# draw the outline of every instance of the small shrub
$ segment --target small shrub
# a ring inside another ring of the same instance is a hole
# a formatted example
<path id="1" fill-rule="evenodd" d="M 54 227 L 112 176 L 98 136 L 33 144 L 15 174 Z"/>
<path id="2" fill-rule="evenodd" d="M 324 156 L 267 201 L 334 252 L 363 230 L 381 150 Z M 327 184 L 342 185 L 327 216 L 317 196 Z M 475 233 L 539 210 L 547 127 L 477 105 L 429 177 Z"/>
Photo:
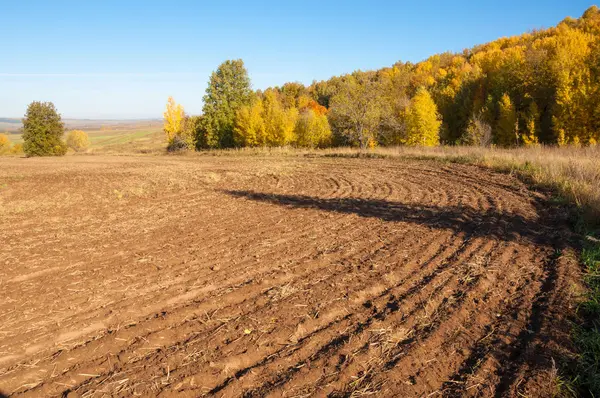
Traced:
<path id="1" fill-rule="evenodd" d="M 14 144 L 11 149 L 10 153 L 16 155 L 20 155 L 24 153 L 22 144 Z"/>
<path id="2" fill-rule="evenodd" d="M 68 133 L 66 142 L 67 142 L 68 147 L 78 152 L 82 152 L 88 149 L 90 144 L 88 134 L 83 131 L 79 130 L 73 130 Z"/>
<path id="3" fill-rule="evenodd" d="M 458 143 L 462 145 L 477 146 L 490 146 L 492 142 L 492 129 L 490 125 L 486 123 L 482 115 L 475 115 L 469 122 L 468 126 L 466 130 L 460 138 Z"/>
<path id="4" fill-rule="evenodd" d="M 11 144 L 10 140 L 6 134 L 0 134 L 0 155 L 9 153 L 11 149 Z"/>
<path id="5" fill-rule="evenodd" d="M 181 135 L 175 135 L 169 142 L 167 147 L 167 151 L 170 152 L 175 152 L 184 151 L 188 149 L 189 148 L 189 144 L 184 137 L 179 136 Z"/>

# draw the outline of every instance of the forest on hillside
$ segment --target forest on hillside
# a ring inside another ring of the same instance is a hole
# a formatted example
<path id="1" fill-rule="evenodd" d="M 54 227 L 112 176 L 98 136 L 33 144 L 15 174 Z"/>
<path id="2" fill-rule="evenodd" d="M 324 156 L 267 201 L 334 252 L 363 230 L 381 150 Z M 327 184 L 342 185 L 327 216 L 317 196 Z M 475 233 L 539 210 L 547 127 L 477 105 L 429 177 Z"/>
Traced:
<path id="1" fill-rule="evenodd" d="M 203 115 L 186 117 L 183 107 L 170 98 L 165 115 L 165 130 L 170 148 L 214 148 L 294 145 L 299 147 L 358 146 L 363 148 L 390 145 L 471 145 L 512 147 L 538 144 L 555 145 L 595 145 L 600 139 L 600 10 L 595 6 L 587 9 L 580 19 L 567 18 L 554 27 L 501 39 L 466 50 L 459 54 L 448 53 L 438 54 L 416 64 L 399 62 L 392 66 L 373 71 L 358 71 L 324 81 L 314 82 L 309 86 L 294 82 L 261 91 L 253 91 L 242 60 L 225 61 L 211 76 L 204 100 Z"/>

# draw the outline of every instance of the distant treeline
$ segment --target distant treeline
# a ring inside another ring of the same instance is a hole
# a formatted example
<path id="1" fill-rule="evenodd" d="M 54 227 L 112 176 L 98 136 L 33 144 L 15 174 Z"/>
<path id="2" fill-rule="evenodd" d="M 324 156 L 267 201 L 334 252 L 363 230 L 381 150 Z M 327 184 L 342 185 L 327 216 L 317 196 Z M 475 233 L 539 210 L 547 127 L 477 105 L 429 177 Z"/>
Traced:
<path id="1" fill-rule="evenodd" d="M 373 71 L 360 71 L 311 84 L 307 87 L 299 83 L 289 83 L 262 91 L 252 91 L 248 74 L 241 60 L 225 61 L 211 76 L 204 100 L 203 116 L 186 117 L 182 107 L 170 99 L 165 116 L 165 130 L 171 148 L 214 148 L 293 145 L 303 147 L 400 145 L 436 145 L 440 144 L 495 145 L 506 147 L 538 144 L 564 145 L 569 144 L 594 145 L 600 138 L 600 11 L 596 6 L 589 8 L 580 19 L 567 18 L 556 27 L 498 40 L 466 50 L 461 54 L 441 53 L 417 64 L 399 62 L 391 67 Z"/>

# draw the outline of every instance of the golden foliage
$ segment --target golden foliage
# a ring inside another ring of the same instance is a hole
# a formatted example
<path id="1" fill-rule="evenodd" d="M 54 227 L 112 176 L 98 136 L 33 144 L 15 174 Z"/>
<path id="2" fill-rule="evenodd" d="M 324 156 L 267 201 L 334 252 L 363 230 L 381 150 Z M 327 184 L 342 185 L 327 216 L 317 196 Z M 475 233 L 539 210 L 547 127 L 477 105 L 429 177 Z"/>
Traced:
<path id="1" fill-rule="evenodd" d="M 496 127 L 495 143 L 499 145 L 507 147 L 516 145 L 518 142 L 518 133 L 517 116 L 512 102 L 509 95 L 505 93 L 501 98 L 498 105 L 499 115 Z"/>
<path id="2" fill-rule="evenodd" d="M 436 105 L 428 91 L 424 88 L 419 88 L 406 111 L 406 136 L 404 137 L 403 144 L 410 145 L 433 146 L 439 145 L 439 133 L 441 122 Z"/>
<path id="3" fill-rule="evenodd" d="M 68 147 L 78 152 L 84 151 L 88 149 L 90 145 L 88 134 L 83 131 L 79 130 L 71 130 L 67 135 L 66 143 Z"/>
<path id="4" fill-rule="evenodd" d="M 241 107 L 236 113 L 234 129 L 234 141 L 236 146 L 247 146 L 251 147 L 262 146 L 283 146 L 292 144 L 296 141 L 295 130 L 296 122 L 298 119 L 298 109 L 291 104 L 287 109 L 281 101 L 289 102 L 285 96 L 281 96 L 274 90 L 267 90 L 264 94 L 263 98 L 256 99 L 252 105 Z"/>
<path id="5" fill-rule="evenodd" d="M 177 136 L 182 133 L 184 125 L 184 119 L 185 115 L 183 106 L 176 103 L 173 97 L 169 97 L 167 103 L 166 110 L 163 115 L 164 117 L 164 130 L 167 141 L 170 145 L 174 141 Z"/>
<path id="6" fill-rule="evenodd" d="M 19 143 L 13 145 L 10 152 L 15 155 L 20 155 L 24 153 L 23 146 L 23 145 Z"/>
<path id="7" fill-rule="evenodd" d="M 300 146 L 349 145 L 365 148 L 378 145 L 424 145 L 453 144 L 488 145 L 490 141 L 499 146 L 529 146 L 539 144 L 569 144 L 592 145 L 600 140 L 600 9 L 591 6 L 580 19 L 566 19 L 556 27 L 501 39 L 466 50 L 459 54 L 446 53 L 434 55 L 416 64 L 399 62 L 392 66 L 378 71 L 360 71 L 318 82 L 306 87 L 300 83 L 289 83 L 257 93 L 258 100 L 253 103 L 250 95 L 242 102 L 221 97 L 215 104 L 237 104 L 235 113 L 227 111 L 211 118 L 213 125 L 229 127 L 230 118 L 234 117 L 233 140 L 237 146 L 279 146 L 293 144 Z M 165 133 L 174 135 L 183 111 L 170 98 Z M 214 140 L 198 147 L 228 146 L 228 140 Z M 325 141 L 317 137 L 330 135 Z M 205 135 L 212 137 L 210 128 Z"/>
<path id="8" fill-rule="evenodd" d="M 234 141 L 236 146 L 241 147 L 246 146 L 251 147 L 262 146 L 266 146 L 266 136 L 265 123 L 263 117 L 264 109 L 262 100 L 258 99 L 251 106 L 244 106 L 237 111 L 236 115 L 234 131 Z"/>
<path id="9" fill-rule="evenodd" d="M 285 109 L 278 98 L 276 92 L 270 90 L 265 92 L 263 116 L 265 128 L 266 141 L 266 145 L 271 146 L 282 146 L 290 144 L 295 140 L 294 129 L 298 115 L 298 110 L 294 107 Z"/>
<path id="10" fill-rule="evenodd" d="M 7 135 L 5 134 L 0 134 L 0 155 L 9 153 L 11 149 L 11 142 Z"/>
<path id="11" fill-rule="evenodd" d="M 308 108 L 299 117 L 295 127 L 296 139 L 296 143 L 299 147 L 318 148 L 324 148 L 330 146 L 332 142 L 332 134 L 327 117 L 323 114 Z"/>

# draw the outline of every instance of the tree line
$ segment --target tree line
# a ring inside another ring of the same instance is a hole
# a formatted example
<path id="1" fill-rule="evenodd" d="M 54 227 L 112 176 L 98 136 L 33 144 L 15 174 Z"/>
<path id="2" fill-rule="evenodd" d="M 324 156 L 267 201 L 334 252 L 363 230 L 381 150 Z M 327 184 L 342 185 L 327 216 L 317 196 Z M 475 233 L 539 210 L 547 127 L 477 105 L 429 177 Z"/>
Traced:
<path id="1" fill-rule="evenodd" d="M 307 85 L 293 82 L 261 91 L 253 91 L 242 60 L 226 61 L 211 75 L 204 99 L 203 116 L 186 116 L 182 107 L 170 98 L 165 115 L 165 130 L 170 148 L 191 148 L 202 149 L 289 145 L 314 148 L 341 145 L 359 146 L 365 148 L 380 145 L 493 145 L 511 147 L 539 144 L 556 145 L 574 144 L 595 145 L 600 138 L 600 10 L 595 6 L 588 9 L 580 19 L 567 18 L 555 27 L 501 39 L 466 50 L 459 54 L 448 53 L 438 54 L 416 64 L 399 62 L 392 66 L 373 71 L 360 71 Z"/>
<path id="2" fill-rule="evenodd" d="M 164 117 L 164 128 L 169 150 L 270 146 L 292 146 L 314 148 L 337 146 L 354 146 L 365 148 L 381 145 L 469 145 L 513 147 L 539 144 L 554 145 L 595 145 L 600 139 L 600 10 L 593 5 L 579 19 L 567 18 L 554 27 L 498 40 L 468 49 L 459 54 L 449 53 L 438 54 L 416 64 L 399 62 L 392 66 L 373 71 L 357 71 L 306 86 L 296 81 L 259 91 L 252 90 L 249 76 L 242 59 L 223 62 L 210 77 L 201 116 L 187 116 L 182 106 L 169 97 Z M 86 134 L 78 131 L 64 143 L 65 127 L 52 103 L 31 102 L 23 121 L 23 150 L 28 156 L 65 154 L 69 145 L 76 150 L 83 150 L 90 144 Z M 7 136 L 1 136 L 0 152 L 21 151 L 20 147 L 11 146 Z"/>

